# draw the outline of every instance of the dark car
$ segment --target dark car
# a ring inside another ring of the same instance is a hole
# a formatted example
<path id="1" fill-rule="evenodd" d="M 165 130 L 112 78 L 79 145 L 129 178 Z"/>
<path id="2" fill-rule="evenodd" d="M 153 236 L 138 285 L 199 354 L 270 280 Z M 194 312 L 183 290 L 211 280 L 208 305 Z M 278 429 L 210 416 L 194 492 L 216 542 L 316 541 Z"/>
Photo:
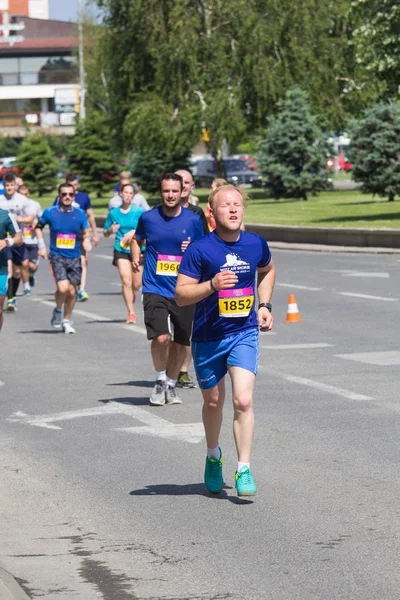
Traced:
<path id="1" fill-rule="evenodd" d="M 240 159 L 233 159 L 227 158 L 223 160 L 226 173 L 226 178 L 229 183 L 244 187 L 262 187 L 262 181 L 260 177 L 255 171 L 250 169 L 246 162 Z M 210 188 L 212 182 L 217 176 L 216 174 L 215 161 L 211 159 L 206 159 L 197 161 L 195 180 L 198 187 Z"/>

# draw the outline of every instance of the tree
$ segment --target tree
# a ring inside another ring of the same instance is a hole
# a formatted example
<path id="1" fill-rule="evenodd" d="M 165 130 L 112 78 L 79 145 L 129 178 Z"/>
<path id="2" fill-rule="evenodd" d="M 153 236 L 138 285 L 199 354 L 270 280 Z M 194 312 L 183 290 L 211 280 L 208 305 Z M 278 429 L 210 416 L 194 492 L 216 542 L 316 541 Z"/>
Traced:
<path id="1" fill-rule="evenodd" d="M 266 178 L 267 184 L 275 198 L 290 197 L 306 200 L 309 193 L 314 195 L 318 192 L 329 188 L 328 174 L 325 168 L 326 161 L 329 150 L 329 145 L 318 126 L 316 118 L 311 114 L 307 94 L 297 87 L 288 91 L 284 100 L 277 103 L 280 110 L 277 116 L 269 119 L 265 136 L 259 144 L 257 156 L 261 174 Z"/>
<path id="2" fill-rule="evenodd" d="M 352 0 L 351 17 L 354 23 L 353 39 L 357 62 L 363 66 L 370 76 L 374 77 L 381 81 L 389 97 L 397 97 L 400 93 L 399 79 L 400 69 L 400 6 L 398 0 Z"/>
<path id="3" fill-rule="evenodd" d="M 14 138 L 8 137 L 0 137 L 0 157 L 6 157 L 17 156 L 20 150 L 20 145 Z"/>
<path id="4" fill-rule="evenodd" d="M 114 120 L 113 131 L 120 132 L 119 147 L 129 146 L 132 138 L 122 135 L 126 118 L 133 124 L 139 124 L 137 105 L 149 102 L 149 95 L 163 102 L 170 114 L 178 114 L 181 120 L 181 131 L 186 136 L 193 135 L 192 145 L 199 141 L 202 129 L 207 131 L 208 149 L 221 167 L 222 150 L 225 139 L 231 144 L 239 143 L 244 137 L 259 133 L 263 128 L 266 116 L 273 113 L 277 102 L 289 88 L 298 83 L 308 92 L 313 109 L 325 124 L 337 128 L 344 124 L 349 112 L 363 106 L 368 87 L 353 59 L 349 50 L 351 27 L 348 17 L 349 0 L 301 2 L 266 0 L 179 0 L 96 0 L 104 10 L 104 28 L 101 37 L 102 67 Z M 160 143 L 157 151 L 163 151 Z"/>
<path id="5" fill-rule="evenodd" d="M 112 151 L 110 130 L 105 116 L 101 112 L 92 111 L 87 114 L 86 120 L 78 122 L 75 134 L 72 138 L 68 146 L 68 156 L 67 158 L 69 170 L 79 176 L 83 189 L 88 192 L 96 192 L 98 197 L 109 187 L 109 183 L 117 175 L 117 170 Z"/>
<path id="6" fill-rule="evenodd" d="M 352 179 L 362 183 L 362 192 L 367 193 L 378 194 L 379 196 L 388 197 L 388 201 L 393 201 L 396 195 L 400 195 L 400 104 L 391 101 L 387 103 L 381 102 L 366 110 L 363 118 L 352 122 L 349 127 L 351 142 L 349 150 L 349 158 L 352 164 Z"/>
<path id="7" fill-rule="evenodd" d="M 25 138 L 21 145 L 21 149 L 16 162 L 16 167 L 22 170 L 23 179 L 33 193 L 42 196 L 45 192 L 55 188 L 57 181 L 57 174 L 59 169 L 59 165 L 51 150 L 49 145 L 44 136 L 38 133 L 36 133 Z"/>

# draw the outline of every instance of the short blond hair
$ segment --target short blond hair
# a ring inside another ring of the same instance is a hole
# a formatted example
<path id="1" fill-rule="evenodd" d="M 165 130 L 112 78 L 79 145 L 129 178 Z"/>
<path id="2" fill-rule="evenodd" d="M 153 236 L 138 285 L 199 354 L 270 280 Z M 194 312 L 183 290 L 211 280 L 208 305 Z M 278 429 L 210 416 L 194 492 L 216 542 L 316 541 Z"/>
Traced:
<path id="1" fill-rule="evenodd" d="M 209 206 L 214 210 L 214 203 L 215 199 L 219 192 L 226 190 L 232 190 L 238 192 L 242 199 L 244 207 L 246 204 L 248 197 L 247 193 L 243 189 L 232 184 L 227 183 L 218 187 L 212 191 L 208 199 Z"/>

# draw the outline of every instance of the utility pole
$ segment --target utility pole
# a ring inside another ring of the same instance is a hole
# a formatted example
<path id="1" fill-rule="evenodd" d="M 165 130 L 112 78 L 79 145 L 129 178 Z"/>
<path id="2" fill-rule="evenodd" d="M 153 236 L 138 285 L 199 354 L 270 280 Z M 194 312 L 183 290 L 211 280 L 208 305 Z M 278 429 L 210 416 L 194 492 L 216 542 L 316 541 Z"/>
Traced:
<path id="1" fill-rule="evenodd" d="M 85 92 L 86 94 L 85 85 L 84 58 L 83 37 L 83 17 L 82 0 L 78 0 L 78 20 L 79 42 L 79 63 L 80 85 L 80 119 L 84 120 L 86 115 L 85 108 Z"/>

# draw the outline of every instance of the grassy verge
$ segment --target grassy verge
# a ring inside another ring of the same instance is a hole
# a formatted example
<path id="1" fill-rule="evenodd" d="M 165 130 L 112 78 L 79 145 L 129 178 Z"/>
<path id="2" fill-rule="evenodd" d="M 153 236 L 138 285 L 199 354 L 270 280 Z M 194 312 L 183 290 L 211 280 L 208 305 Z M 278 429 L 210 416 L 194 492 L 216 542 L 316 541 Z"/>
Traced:
<path id="1" fill-rule="evenodd" d="M 312 197 L 307 201 L 301 201 L 292 199 L 274 200 L 265 197 L 265 192 L 260 189 L 253 189 L 248 191 L 250 196 L 246 209 L 246 222 L 299 226 L 322 227 L 396 228 L 400 228 L 400 204 L 396 202 L 389 202 L 385 199 L 363 194 L 358 191 L 333 191 L 322 193 L 316 197 Z M 96 215 L 103 215 L 107 213 L 108 202 L 114 193 L 111 192 L 100 198 L 91 197 L 94 210 Z M 209 191 L 205 189 L 197 189 L 196 193 L 203 209 L 207 201 Z M 43 208 L 52 204 L 56 194 L 52 192 L 39 199 Z M 157 196 L 148 198 L 150 204 L 155 205 L 160 201 Z"/>

